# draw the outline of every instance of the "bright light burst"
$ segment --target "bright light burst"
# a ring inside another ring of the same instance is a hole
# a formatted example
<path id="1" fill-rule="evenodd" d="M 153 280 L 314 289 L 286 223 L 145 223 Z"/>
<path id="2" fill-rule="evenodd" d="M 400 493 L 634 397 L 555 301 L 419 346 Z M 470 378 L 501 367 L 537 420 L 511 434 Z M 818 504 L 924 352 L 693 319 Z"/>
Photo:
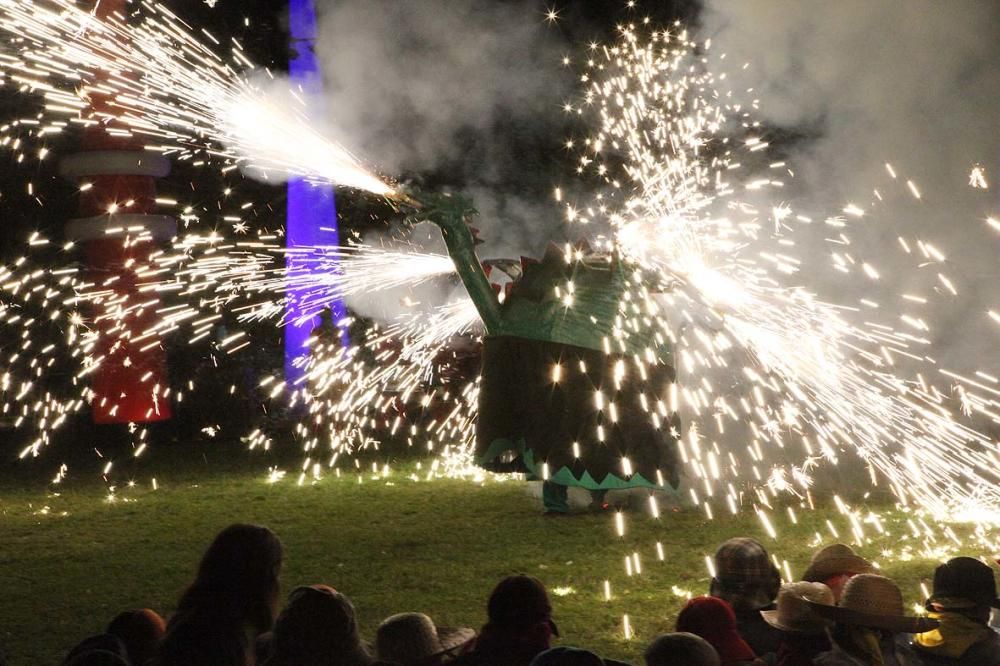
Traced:
<path id="1" fill-rule="evenodd" d="M 766 162 L 767 143 L 752 116 L 720 88 L 725 76 L 713 73 L 705 45 L 693 43 L 685 33 L 657 32 L 646 38 L 627 26 L 616 44 L 595 49 L 600 56 L 583 78 L 587 91 L 578 108 L 596 120 L 596 131 L 585 141 L 577 172 L 598 177 L 606 186 L 590 206 L 567 204 L 567 218 L 578 223 L 606 222 L 612 230 L 612 244 L 659 276 L 671 291 L 659 298 L 671 314 L 671 335 L 677 340 L 683 402 L 689 416 L 683 454 L 706 503 L 723 483 L 726 502 L 740 504 L 741 493 L 732 481 L 741 479 L 757 486 L 756 503 L 770 504 L 762 490 L 807 493 L 818 462 L 848 464 L 857 456 L 873 484 L 888 486 L 902 503 L 944 513 L 1000 516 L 996 444 L 962 420 L 962 411 L 997 422 L 998 390 L 986 382 L 938 368 L 929 359 L 930 325 L 921 317 L 901 313 L 902 329 L 890 319 L 878 320 L 866 307 L 823 302 L 804 287 L 788 287 L 789 276 L 806 281 L 794 247 L 810 240 L 811 220 L 782 205 L 773 211 L 773 230 L 760 224 L 762 192 L 780 192 L 785 164 Z M 930 243 L 917 241 L 922 258 L 943 262 L 944 256 Z M 941 392 L 929 378 L 939 376 L 954 382 L 953 390 Z M 946 274 L 938 273 L 940 283 L 952 297 L 958 292 Z M 878 269 L 865 263 L 861 271 L 853 274 L 877 280 Z M 829 217 L 827 225 L 847 233 L 848 221 Z M 851 204 L 844 211 L 856 219 L 865 212 Z M 907 180 L 909 192 L 919 200 L 918 186 Z M 734 442 L 747 441 L 744 451 Z"/>
<path id="2" fill-rule="evenodd" d="M 223 221 L 246 240 L 195 231 L 152 253 L 148 261 L 130 262 L 123 277 L 163 302 L 129 301 L 109 283 L 94 283 L 76 263 L 56 268 L 63 257 L 52 254 L 48 240 L 36 234 L 28 241 L 31 254 L 0 271 L 4 339 L 22 338 L 21 348 L 3 361 L 3 413 L 16 427 L 33 427 L 38 434 L 21 455 L 38 455 L 68 418 L 94 400 L 113 401 L 116 397 L 94 395 L 86 378 L 108 361 L 96 351 L 128 342 L 152 349 L 175 337 L 224 356 L 239 354 L 253 343 L 246 330 L 232 330 L 233 320 L 299 326 L 339 298 L 375 294 L 447 275 L 455 270 L 449 257 L 358 246 L 281 248 L 281 234 L 249 226 L 253 202 L 236 206 L 227 187 L 219 203 Z M 394 190 L 366 171 L 344 148 L 314 129 L 295 90 L 269 95 L 271 74 L 250 64 L 236 38 L 229 39 L 231 63 L 224 62 L 204 39 L 221 48 L 220 40 L 203 30 L 198 34 L 161 3 L 142 3 L 126 23 L 120 15 L 101 21 L 69 0 L 34 3 L 14 0 L 0 4 L 0 30 L 10 36 L 7 53 L 0 54 L 0 72 L 23 93 L 44 98 L 42 113 L 3 125 L 3 144 L 22 162 L 29 145 L 41 143 L 39 161 L 49 152 L 44 143 L 71 126 L 105 125 L 107 132 L 134 139 L 147 149 L 196 166 L 212 165 L 225 174 L 238 168 L 272 179 L 295 175 L 392 196 Z M 370 431 L 394 434 L 400 427 L 400 400 L 416 399 L 424 409 L 450 400 L 447 412 L 429 426 L 439 440 L 466 444 L 470 438 L 468 410 L 453 407 L 475 389 L 475 383 L 423 396 L 424 382 L 449 361 L 441 358 L 444 342 L 477 323 L 469 301 L 406 314 L 341 353 L 319 352 L 308 370 L 308 386 L 288 387 L 290 403 L 307 402 L 316 422 L 336 422 L 344 432 L 330 432 L 330 449 L 337 454 L 365 446 Z M 156 204 L 177 208 L 185 228 L 198 229 L 206 210 L 163 197 Z M 182 391 L 150 384 L 154 401 L 181 400 L 197 387 L 190 379 Z M 150 240 L 143 229 L 121 227 L 108 232 L 127 246 Z M 350 377 L 353 386 L 332 400 L 315 390 Z M 286 321 L 288 294 L 295 293 L 303 320 Z M 137 430 L 135 455 L 145 451 L 144 430 Z M 90 101 L 96 96 L 104 100 L 103 111 L 92 111 Z M 295 269 L 282 265 L 290 253 L 297 254 Z M 120 202 L 109 213 L 127 212 L 130 202 Z M 315 448 L 315 437 L 306 441 L 307 452 Z M 286 394 L 270 387 L 271 398 Z M 420 433 L 410 423 L 411 440 Z M 250 446 L 261 443 L 255 432 Z M 395 398 L 371 401 L 386 394 Z"/>
<path id="3" fill-rule="evenodd" d="M 5 0 L 0 6 L 0 30 L 16 43 L 16 52 L 0 54 L 0 69 L 23 91 L 43 95 L 47 119 L 42 129 L 45 134 L 58 134 L 69 124 L 89 126 L 114 120 L 114 133 L 140 140 L 148 150 L 179 160 L 223 162 L 225 168 L 246 168 L 265 177 L 286 178 L 292 174 L 385 195 L 393 194 L 393 189 L 361 167 L 357 159 L 343 147 L 316 130 L 306 117 L 304 100 L 289 87 L 279 96 L 268 95 L 262 86 L 273 77 L 268 70 L 256 70 L 235 38 L 228 40 L 232 64 L 225 62 L 196 35 L 193 29 L 160 3 L 142 3 L 137 18 L 126 25 L 119 15 L 101 21 L 72 0 Z M 90 100 L 97 95 L 107 102 L 107 112 L 89 112 Z M 202 28 L 201 33 L 217 46 L 222 46 L 215 37 Z"/>

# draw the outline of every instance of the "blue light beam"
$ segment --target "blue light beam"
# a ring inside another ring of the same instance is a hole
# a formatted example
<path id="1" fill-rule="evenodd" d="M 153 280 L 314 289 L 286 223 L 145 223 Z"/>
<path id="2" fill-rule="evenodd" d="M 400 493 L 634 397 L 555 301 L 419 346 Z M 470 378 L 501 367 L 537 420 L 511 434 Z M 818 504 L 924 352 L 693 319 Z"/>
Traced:
<path id="1" fill-rule="evenodd" d="M 339 241 L 333 186 L 316 185 L 300 179 L 291 179 L 287 187 L 286 247 L 302 246 L 337 245 Z M 290 45 L 294 52 L 289 63 L 289 72 L 292 83 L 301 87 L 307 94 L 311 113 L 320 113 L 324 110 L 317 107 L 323 87 L 321 68 L 314 51 L 314 45 L 317 38 L 317 20 L 313 0 L 289 0 Z M 303 377 L 303 370 L 292 365 L 296 359 L 307 353 L 304 345 L 314 326 L 320 322 L 318 316 L 299 325 L 291 324 L 285 327 L 285 378 L 291 382 Z M 287 321 L 299 321 L 304 314 L 296 303 L 304 293 L 289 287 L 290 303 L 286 312 Z M 346 316 L 346 306 L 340 299 L 331 303 L 334 323 Z M 286 259 L 286 268 L 293 269 L 303 266 L 293 254 Z"/>

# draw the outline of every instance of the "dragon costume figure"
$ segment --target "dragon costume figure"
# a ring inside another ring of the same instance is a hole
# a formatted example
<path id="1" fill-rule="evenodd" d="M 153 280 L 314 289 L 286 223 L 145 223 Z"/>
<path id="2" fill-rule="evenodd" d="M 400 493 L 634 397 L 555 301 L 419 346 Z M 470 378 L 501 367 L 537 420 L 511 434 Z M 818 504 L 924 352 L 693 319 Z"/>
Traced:
<path id="1" fill-rule="evenodd" d="M 469 200 L 454 195 L 423 198 L 414 220 L 428 220 L 440 228 L 455 267 L 485 326 L 474 462 L 491 471 L 520 471 L 562 486 L 577 486 L 593 491 L 638 487 L 659 488 L 678 485 L 680 464 L 677 447 L 680 425 L 677 415 L 666 408 L 675 374 L 670 343 L 659 333 L 635 323 L 645 320 L 633 294 L 643 281 L 637 269 L 614 255 L 550 248 L 540 262 L 526 263 L 522 274 L 501 301 L 474 250 L 478 240 L 468 222 L 476 213 Z"/>

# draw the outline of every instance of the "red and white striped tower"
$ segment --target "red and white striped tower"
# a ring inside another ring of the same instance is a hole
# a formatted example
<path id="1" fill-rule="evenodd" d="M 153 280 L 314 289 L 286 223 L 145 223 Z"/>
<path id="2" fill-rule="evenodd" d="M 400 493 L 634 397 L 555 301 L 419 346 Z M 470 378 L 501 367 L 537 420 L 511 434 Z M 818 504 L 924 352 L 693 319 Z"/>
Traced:
<path id="1" fill-rule="evenodd" d="M 176 221 L 173 217 L 155 214 L 156 180 L 170 173 L 170 162 L 162 155 L 143 150 L 142 144 L 116 124 L 112 101 L 93 86 L 89 92 L 90 117 L 99 122 L 84 129 L 79 152 L 60 160 L 60 174 L 77 182 L 81 187 L 78 216 L 67 223 L 65 236 L 83 250 L 89 281 L 114 292 L 106 304 L 85 315 L 101 335 L 90 356 L 100 364 L 89 376 L 93 393 L 92 412 L 94 423 L 142 423 L 169 419 L 172 411 L 165 395 L 168 388 L 166 355 L 157 337 L 142 335 L 156 322 L 157 294 L 139 289 L 135 268 L 144 264 L 159 243 L 171 240 L 176 234 Z M 114 13 L 124 17 L 127 0 L 98 0 L 96 15 L 102 20 Z"/>

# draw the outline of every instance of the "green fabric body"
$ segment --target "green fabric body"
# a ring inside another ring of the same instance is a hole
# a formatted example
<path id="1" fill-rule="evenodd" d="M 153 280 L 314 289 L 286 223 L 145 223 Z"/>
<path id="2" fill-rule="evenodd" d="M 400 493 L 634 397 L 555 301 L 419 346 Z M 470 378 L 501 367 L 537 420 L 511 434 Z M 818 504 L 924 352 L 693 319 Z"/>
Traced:
<path id="1" fill-rule="evenodd" d="M 475 463 L 489 470 L 501 472 L 517 471 L 544 478 L 543 464 L 547 465 L 549 481 L 592 489 L 614 489 L 668 485 L 676 487 L 681 465 L 676 440 L 680 425 L 676 415 L 658 416 L 643 407 L 641 396 L 645 396 L 647 406 L 664 400 L 674 378 L 673 368 L 663 364 L 647 365 L 645 378 L 632 367 L 619 379 L 614 375 L 617 363 L 628 361 L 628 357 L 580 347 L 519 337 L 497 336 L 484 339 L 476 439 Z M 594 398 L 597 389 L 616 405 L 618 420 L 612 422 L 607 411 L 596 409 Z M 550 369 L 558 362 L 563 368 L 561 380 L 554 381 Z M 623 458 L 630 460 L 631 472 L 626 478 Z"/>
<path id="2" fill-rule="evenodd" d="M 542 498 L 543 506 L 546 512 L 563 513 L 569 513 L 570 509 L 568 498 L 568 487 L 551 481 L 545 481 L 542 485 Z M 599 506 L 604 503 L 607 492 L 605 489 L 590 489 L 591 501 L 591 507 Z"/>
<path id="3" fill-rule="evenodd" d="M 486 327 L 476 442 L 476 463 L 487 469 L 503 472 L 522 471 L 542 479 L 542 464 L 548 464 L 548 479 L 557 484 L 599 490 L 677 485 L 681 468 L 676 440 L 681 426 L 676 415 L 651 415 L 647 405 L 664 401 L 675 375 L 670 344 L 651 329 L 639 333 L 621 325 L 627 292 L 641 287 L 638 274 L 627 264 L 615 258 L 592 255 L 569 263 L 560 251 L 549 251 L 540 263 L 528 265 L 503 305 L 499 302 L 475 252 L 475 238 L 464 220 L 472 206 L 458 198 L 440 198 L 421 215 L 439 226 L 457 270 Z M 594 407 L 595 390 L 615 403 L 619 416 L 616 422 Z M 614 377 L 616 362 L 628 367 L 628 376 L 620 387 Z M 557 383 L 551 379 L 551 369 L 559 363 L 567 377 Z M 632 360 L 637 356 L 643 358 L 648 377 L 642 379 Z M 625 458 L 631 463 L 631 474 L 625 475 Z M 575 444 L 581 456 L 569 453 Z"/>
<path id="4" fill-rule="evenodd" d="M 613 257 L 591 255 L 581 260 L 568 262 L 561 252 L 547 252 L 540 263 L 529 265 L 505 302 L 499 303 L 475 250 L 476 241 L 465 219 L 474 212 L 470 202 L 459 197 L 439 197 L 419 215 L 440 227 L 449 252 L 457 271 L 485 326 L 487 336 L 508 336 L 554 342 L 596 350 L 604 350 L 607 338 L 611 352 L 639 354 L 651 349 L 660 362 L 672 365 L 672 351 L 665 341 L 661 344 L 650 337 L 621 331 L 619 339 L 614 336 L 625 292 L 641 282 L 638 274 L 625 263 Z M 572 304 L 568 306 L 557 290 L 565 297 L 569 292 L 568 282 L 573 283 Z"/>
<path id="5" fill-rule="evenodd" d="M 544 482 L 542 485 L 542 499 L 544 509 L 548 512 L 565 513 L 569 513 L 568 490 L 566 486 L 550 482 Z"/>
<path id="6" fill-rule="evenodd" d="M 598 481 L 587 471 L 577 474 L 567 466 L 563 466 L 558 469 L 549 471 L 548 480 L 556 485 L 581 487 L 590 490 L 620 490 L 638 487 L 657 489 L 663 487 L 637 473 L 626 479 L 613 473 L 608 473 L 602 481 Z M 526 448 L 524 439 L 515 443 L 503 438 L 493 440 L 482 454 L 477 455 L 475 461 L 478 466 L 490 469 L 493 462 L 501 458 L 513 456 L 517 460 L 516 467 L 505 471 L 516 471 L 527 474 L 529 479 L 540 480 L 544 478 L 541 464 L 536 458 L 534 451 Z"/>
<path id="7" fill-rule="evenodd" d="M 614 329 L 623 295 L 628 286 L 625 273 L 620 262 L 595 259 L 567 264 L 562 256 L 549 252 L 540 263 L 527 266 L 523 277 L 515 285 L 506 301 L 501 307 L 501 320 L 494 330 L 488 331 L 489 335 L 518 337 L 555 342 L 602 351 L 605 338 L 611 343 L 610 348 L 617 352 L 622 350 L 614 341 Z M 642 351 L 634 344 L 626 346 L 626 351 L 637 352 Z M 572 305 L 568 307 L 564 299 L 572 296 Z M 573 284 L 573 293 L 569 292 L 569 283 Z"/>

